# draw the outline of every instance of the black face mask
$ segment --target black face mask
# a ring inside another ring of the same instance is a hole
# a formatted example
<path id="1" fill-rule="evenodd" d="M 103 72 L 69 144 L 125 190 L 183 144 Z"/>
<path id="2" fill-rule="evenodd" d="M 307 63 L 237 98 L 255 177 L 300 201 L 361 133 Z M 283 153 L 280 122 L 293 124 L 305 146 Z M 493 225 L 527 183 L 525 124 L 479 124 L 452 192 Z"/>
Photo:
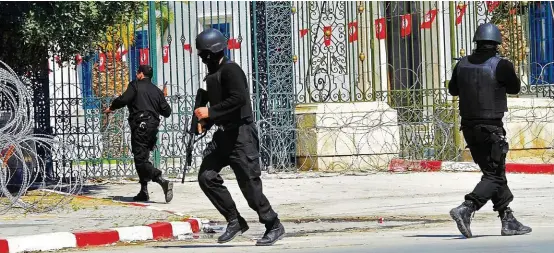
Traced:
<path id="1" fill-rule="evenodd" d="M 210 73 L 217 71 L 218 67 L 219 67 L 221 58 L 224 56 L 223 52 L 219 53 L 214 53 L 207 51 L 201 51 L 198 55 L 202 60 L 202 62 L 206 65 Z"/>
<path id="2" fill-rule="evenodd" d="M 217 56 L 216 58 L 216 55 L 208 51 L 201 51 L 198 55 L 202 60 L 203 63 L 207 66 L 209 71 L 211 72 L 216 69 L 219 64 L 219 60 Z"/>
<path id="3" fill-rule="evenodd" d="M 498 49 L 498 45 L 493 43 L 485 42 L 477 42 L 476 45 L 477 45 L 473 52 L 474 53 L 498 54 L 499 53 Z"/>

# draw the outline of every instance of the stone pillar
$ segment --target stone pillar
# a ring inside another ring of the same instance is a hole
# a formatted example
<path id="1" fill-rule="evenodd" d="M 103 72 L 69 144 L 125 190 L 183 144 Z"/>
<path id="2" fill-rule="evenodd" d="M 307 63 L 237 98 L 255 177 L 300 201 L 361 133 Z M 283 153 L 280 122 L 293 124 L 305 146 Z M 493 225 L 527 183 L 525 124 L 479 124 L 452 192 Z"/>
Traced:
<path id="1" fill-rule="evenodd" d="M 329 103 L 307 104 L 297 106 L 296 111 L 298 133 L 297 152 L 297 167 L 305 171 L 338 172 L 351 171 L 386 171 L 391 160 L 398 157 L 400 150 L 400 136 L 397 112 L 385 102 L 356 102 L 352 103 Z"/>

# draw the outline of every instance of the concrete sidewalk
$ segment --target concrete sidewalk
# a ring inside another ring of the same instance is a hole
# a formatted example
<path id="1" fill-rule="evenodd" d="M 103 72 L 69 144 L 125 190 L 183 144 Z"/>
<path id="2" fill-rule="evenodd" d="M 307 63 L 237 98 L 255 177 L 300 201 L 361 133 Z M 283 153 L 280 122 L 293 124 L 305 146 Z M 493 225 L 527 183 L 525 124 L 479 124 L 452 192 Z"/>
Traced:
<path id="1" fill-rule="evenodd" d="M 74 198 L 71 202 L 51 211 L 43 213 L 28 213 L 19 208 L 12 208 L 5 213 L 0 217 L 0 237 L 4 238 L 15 236 L 22 236 L 49 233 L 81 231 L 94 229 L 99 230 L 117 227 L 142 226 L 142 225 L 152 223 L 163 221 L 176 221 L 181 218 L 169 213 L 156 211 L 135 206 L 121 204 L 103 200 L 91 200 Z"/>
<path id="2" fill-rule="evenodd" d="M 202 225 L 199 219 L 188 219 L 170 213 L 125 203 L 118 203 L 110 200 L 96 199 L 81 197 L 70 197 L 59 194 L 50 194 L 48 198 L 43 199 L 41 204 L 46 205 L 58 203 L 60 199 L 64 200 L 60 206 L 47 212 L 39 213 L 29 213 L 19 208 L 13 207 L 1 215 L 0 222 L 0 253 L 9 253 L 56 250 L 67 248 L 79 248 L 103 245 L 109 245 L 121 242 L 145 241 L 175 239 L 184 236 L 192 236 L 200 231 Z M 41 191 L 28 192 L 36 194 Z"/>
<path id="3" fill-rule="evenodd" d="M 347 176 L 309 173 L 264 175 L 264 191 L 274 208 L 293 231 L 308 231 L 300 223 L 311 221 L 328 221 L 332 222 L 306 226 L 313 229 L 319 226 L 329 229 L 335 226 L 354 226 L 349 221 L 366 221 L 370 225 L 382 217 L 388 225 L 403 224 L 437 224 L 441 222 L 450 222 L 448 211 L 462 202 L 465 194 L 470 191 L 480 179 L 480 173 L 466 173 L 428 172 L 401 174 L 382 173 L 359 176 Z M 15 209 L 3 216 L 1 237 L 6 239 L 0 239 L 0 252 L 20 252 L 31 250 L 45 250 L 110 244 L 120 241 L 147 241 L 158 238 L 171 239 L 177 236 L 195 233 L 204 226 L 206 218 L 223 223 L 223 219 L 200 190 L 197 182 L 189 181 L 184 184 L 176 183 L 174 189 L 175 198 L 168 204 L 164 203 L 162 189 L 154 183 L 150 188 L 152 202 L 139 204 L 131 203 L 119 203 L 111 200 L 130 201 L 140 186 L 136 183 L 93 185 L 86 187 L 86 197 L 75 198 L 69 205 L 46 214 L 27 214 Z M 537 224 L 554 218 L 550 211 L 554 206 L 554 198 L 550 197 L 554 186 L 554 175 L 509 174 L 508 179 L 515 197 L 512 206 L 521 222 Z M 263 225 L 257 223 L 258 217 L 248 206 L 232 176 L 226 175 L 226 182 L 242 215 L 249 220 L 253 231 L 263 233 Z M 496 223 L 497 219 L 490 202 L 474 219 Z M 170 221 L 182 220 L 184 216 L 201 217 L 194 225 Z M 334 226 L 333 221 L 342 221 Z"/>
<path id="4" fill-rule="evenodd" d="M 282 219 L 288 220 L 303 219 L 349 219 L 353 218 L 374 219 L 381 217 L 388 219 L 394 217 L 408 219 L 449 219 L 448 211 L 462 202 L 464 195 L 471 191 L 480 178 L 480 173 L 462 172 L 458 173 L 437 172 L 395 174 L 383 173 L 359 176 L 307 177 L 303 173 L 296 179 L 288 173 L 289 179 L 279 179 L 280 175 L 264 175 L 264 192 Z M 554 218 L 554 214 L 548 211 L 554 208 L 554 198 L 550 197 L 554 187 L 554 176 L 549 175 L 508 174 L 508 180 L 515 197 L 512 207 L 518 216 L 542 216 Z M 174 198 L 170 204 L 163 203 L 163 195 L 159 187 L 150 187 L 152 202 L 147 204 L 158 208 L 218 221 L 224 220 L 208 200 L 200 189 L 197 182 L 189 181 L 184 184 L 175 183 Z M 88 196 L 106 198 L 117 196 L 133 196 L 139 188 L 138 182 L 129 184 L 111 185 L 109 187 L 90 191 Z M 242 215 L 249 220 L 257 221 L 257 214 L 249 208 L 234 179 L 228 176 L 225 183 L 231 192 Z M 480 213 L 492 213 L 492 204 L 488 203 Z M 188 176 L 188 180 L 196 178 Z"/>

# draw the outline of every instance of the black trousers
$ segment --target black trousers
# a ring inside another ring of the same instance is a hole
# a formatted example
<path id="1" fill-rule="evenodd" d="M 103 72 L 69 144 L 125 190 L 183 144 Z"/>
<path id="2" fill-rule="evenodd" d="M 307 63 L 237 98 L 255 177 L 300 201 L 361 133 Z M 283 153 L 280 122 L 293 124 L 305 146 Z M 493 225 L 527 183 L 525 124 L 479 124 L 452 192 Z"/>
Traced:
<path id="1" fill-rule="evenodd" d="M 159 169 L 155 168 L 149 160 L 150 152 L 154 149 L 157 139 L 159 120 L 149 116 L 145 116 L 143 117 L 139 117 L 129 120 L 129 124 L 131 128 L 131 144 L 135 165 L 139 178 L 139 182 L 142 184 L 146 183 L 152 180 L 156 180 L 160 177 L 162 173 Z"/>
<path id="2" fill-rule="evenodd" d="M 219 130 L 215 132 L 212 140 L 204 152 L 204 158 L 201 165 L 198 177 L 200 187 L 219 212 L 223 215 L 228 222 L 232 220 L 237 219 L 240 215 L 232 198 L 227 188 L 223 185 L 224 181 L 219 174 L 223 167 L 230 165 L 235 174 L 241 191 L 251 208 L 258 213 L 259 221 L 269 227 L 277 220 L 277 215 L 272 208 L 262 189 L 258 132 L 255 123 L 250 123 L 234 129 Z"/>
<path id="3" fill-rule="evenodd" d="M 508 207 L 509 203 L 513 200 L 513 196 L 509 188 L 507 183 L 505 162 L 507 153 L 509 148 L 508 144 L 505 140 L 505 129 L 501 127 L 489 125 L 477 125 L 473 127 L 462 127 L 464 137 L 472 155 L 474 162 L 478 164 L 483 174 L 482 178 L 473 191 L 465 196 L 465 200 L 472 200 L 476 206 L 476 211 L 481 208 L 490 200 L 492 199 L 494 211 L 501 211 Z"/>

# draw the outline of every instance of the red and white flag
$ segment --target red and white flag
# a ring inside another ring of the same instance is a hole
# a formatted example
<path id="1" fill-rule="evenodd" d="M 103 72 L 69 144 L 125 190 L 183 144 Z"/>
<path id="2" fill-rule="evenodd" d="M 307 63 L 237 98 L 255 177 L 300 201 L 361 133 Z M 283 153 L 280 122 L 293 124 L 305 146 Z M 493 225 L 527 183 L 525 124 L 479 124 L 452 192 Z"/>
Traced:
<path id="1" fill-rule="evenodd" d="M 309 30 L 310 29 L 302 29 L 298 32 L 300 32 L 300 38 L 302 38 L 306 35 L 308 34 Z"/>
<path id="2" fill-rule="evenodd" d="M 326 47 L 330 46 L 331 42 L 332 33 L 332 29 L 331 26 L 325 26 L 323 32 L 324 30 L 324 43 Z M 329 32 L 330 36 L 326 36 L 326 33 Z"/>
<path id="3" fill-rule="evenodd" d="M 183 47 L 183 49 L 187 51 L 192 52 L 191 45 L 189 44 L 184 44 Z"/>
<path id="4" fill-rule="evenodd" d="M 401 29 L 400 31 L 401 37 L 405 37 L 411 34 L 412 22 L 411 14 L 406 14 L 401 16 Z"/>
<path id="5" fill-rule="evenodd" d="M 76 64 L 77 65 L 81 64 L 82 60 L 82 56 L 81 58 L 80 54 L 78 54 L 75 56 L 75 60 Z"/>
<path id="6" fill-rule="evenodd" d="M 232 50 L 236 49 L 240 49 L 241 44 L 237 41 L 238 40 L 233 38 L 228 40 L 228 49 Z"/>
<path id="7" fill-rule="evenodd" d="M 486 1 L 486 5 L 487 5 L 488 12 L 493 12 L 495 8 L 496 9 L 500 4 L 500 2 L 498 1 Z"/>
<path id="8" fill-rule="evenodd" d="M 165 45 L 164 47 L 163 45 L 163 63 L 168 63 L 169 61 L 169 45 Z"/>
<path id="9" fill-rule="evenodd" d="M 139 56 L 140 56 L 139 60 L 139 64 L 142 65 L 147 65 L 149 62 L 149 49 L 147 48 L 142 48 L 144 49 L 139 49 Z"/>
<path id="10" fill-rule="evenodd" d="M 382 39 L 386 39 L 386 20 L 385 18 L 375 19 L 375 24 L 376 38 L 380 40 Z"/>
<path id="11" fill-rule="evenodd" d="M 127 54 L 128 51 L 126 49 L 120 48 L 116 51 L 116 60 L 122 60 L 122 57 L 126 54 Z"/>
<path id="12" fill-rule="evenodd" d="M 462 5 L 464 6 L 457 6 L 456 21 L 456 25 L 460 25 L 463 20 L 463 17 L 465 13 L 467 5 Z"/>
<path id="13" fill-rule="evenodd" d="M 101 71 L 105 71 L 106 59 L 106 55 L 104 53 L 100 53 L 99 56 L 98 70 Z"/>
<path id="14" fill-rule="evenodd" d="M 358 40 L 358 25 L 357 21 L 353 21 L 348 24 L 348 41 L 351 43 Z"/>
<path id="15" fill-rule="evenodd" d="M 420 29 L 430 29 L 437 15 L 438 11 L 437 9 L 433 9 L 429 11 L 428 11 L 424 17 L 424 20 L 420 26 Z"/>
<path id="16" fill-rule="evenodd" d="M 62 59 L 57 55 L 55 57 L 55 62 L 57 63 L 58 67 L 62 67 L 62 63 L 64 63 L 60 60 Z"/>

